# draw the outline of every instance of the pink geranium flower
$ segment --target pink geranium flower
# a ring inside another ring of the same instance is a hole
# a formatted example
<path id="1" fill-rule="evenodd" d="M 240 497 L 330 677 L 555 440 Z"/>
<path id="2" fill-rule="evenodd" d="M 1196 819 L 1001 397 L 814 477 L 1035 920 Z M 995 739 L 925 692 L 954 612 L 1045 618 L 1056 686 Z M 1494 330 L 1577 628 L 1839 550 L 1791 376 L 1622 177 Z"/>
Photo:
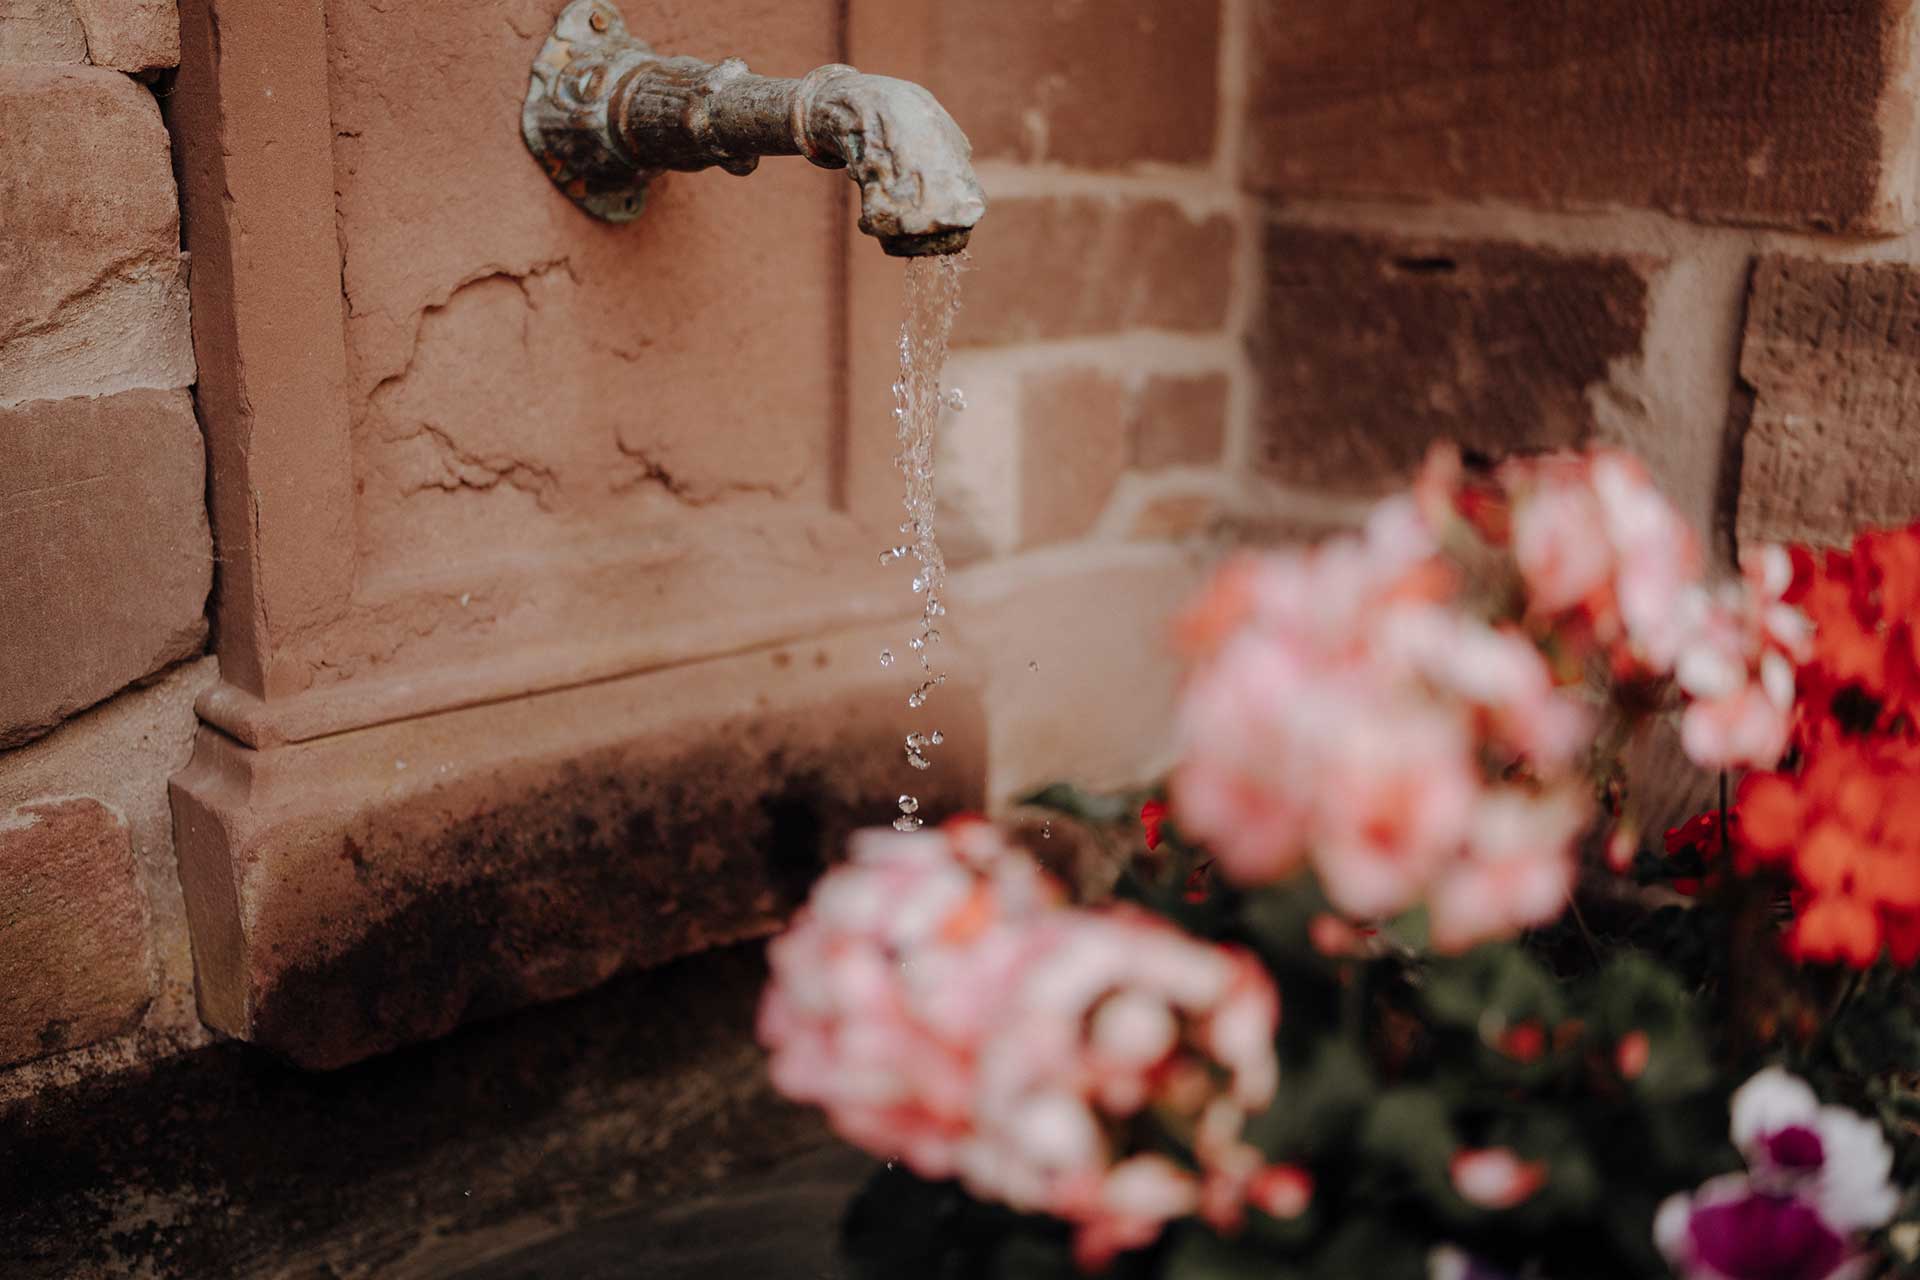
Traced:
<path id="1" fill-rule="evenodd" d="M 1592 717 L 1556 683 L 1538 648 L 1525 635 L 1473 616 L 1455 598 L 1460 576 L 1440 554 L 1422 512 L 1410 500 L 1382 503 L 1362 535 L 1332 539 L 1312 549 L 1238 562 L 1209 595 L 1235 600 L 1232 609 L 1205 606 L 1198 613 L 1233 625 L 1211 627 L 1180 709 L 1181 762 L 1172 778 L 1171 801 L 1183 832 L 1208 843 L 1224 876 L 1243 884 L 1278 882 L 1310 863 L 1333 905 L 1351 918 L 1380 919 L 1446 893 L 1441 946 L 1456 947 L 1549 920 L 1560 912 L 1571 876 L 1573 844 L 1587 812 L 1579 790 L 1552 791 L 1553 803 L 1528 807 L 1544 785 L 1568 776 L 1591 738 Z M 1538 813 L 1531 823 L 1516 823 L 1515 812 Z"/>
<path id="2" fill-rule="evenodd" d="M 972 820 L 925 833 L 862 832 L 849 863 L 825 876 L 791 930 L 776 942 L 760 1026 L 776 1085 L 791 1097 L 821 1105 L 840 1134 L 880 1157 L 901 1160 L 923 1176 L 959 1178 L 974 1194 L 1062 1218 L 1076 1226 L 1076 1254 L 1089 1266 L 1153 1240 L 1168 1221 L 1202 1211 L 1219 1222 L 1236 1217 L 1251 1197 L 1283 1207 L 1287 1199 L 1239 1133 L 1247 1116 L 1269 1104 L 1277 1087 L 1278 994 L 1252 955 L 1198 941 L 1137 909 L 1082 910 L 1065 907 L 1058 887 L 989 825 Z M 1198 1171 L 1131 1148 L 1131 1119 L 1148 1110 L 1193 1126 Z"/>

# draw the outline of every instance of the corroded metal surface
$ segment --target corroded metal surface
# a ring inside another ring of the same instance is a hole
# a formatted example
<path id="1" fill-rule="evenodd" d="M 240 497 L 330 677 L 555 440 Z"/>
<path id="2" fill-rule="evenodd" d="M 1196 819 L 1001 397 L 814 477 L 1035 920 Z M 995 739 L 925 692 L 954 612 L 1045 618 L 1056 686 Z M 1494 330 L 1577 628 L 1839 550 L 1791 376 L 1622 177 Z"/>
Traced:
<path id="1" fill-rule="evenodd" d="M 824 66 L 797 80 L 754 76 L 738 58 L 712 63 L 689 57 L 665 57 L 629 32 L 619 11 L 606 0 L 573 0 L 561 14 L 534 65 L 522 123 L 527 145 L 557 186 L 586 211 L 607 221 L 626 222 L 642 213 L 647 185 L 664 172 L 721 168 L 740 176 L 752 172 L 763 155 L 803 155 L 820 167 L 846 169 L 862 193 L 861 229 L 898 257 L 959 252 L 985 211 L 985 199 L 970 162 L 971 148 L 964 134 L 932 95 L 919 85 L 838 65 Z"/>

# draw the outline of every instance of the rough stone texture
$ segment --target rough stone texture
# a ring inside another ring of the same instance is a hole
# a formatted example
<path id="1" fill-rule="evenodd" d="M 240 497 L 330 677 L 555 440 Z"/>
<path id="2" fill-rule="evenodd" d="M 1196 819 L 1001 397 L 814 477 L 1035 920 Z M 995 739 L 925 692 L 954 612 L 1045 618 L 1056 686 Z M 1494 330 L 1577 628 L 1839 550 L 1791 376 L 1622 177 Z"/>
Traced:
<path id="1" fill-rule="evenodd" d="M 200 651 L 208 632 L 203 611 L 211 583 L 212 555 L 204 508 L 204 462 L 200 435 L 186 391 L 131 391 L 107 398 L 36 402 L 0 413 L 0 547 L 0 597 L 9 603 L 0 617 L 0 670 L 33 676 L 0 680 L 0 747 L 16 745 L 134 681 Z"/>
<path id="2" fill-rule="evenodd" d="M 144 688 L 126 691 L 32 743 L 0 755 L 0 811 L 50 802 L 50 798 L 83 795 L 107 807 L 130 833 L 147 913 L 148 944 L 152 952 L 154 999 L 141 1028 L 148 1041 L 133 1048 L 135 1057 L 167 1052 L 205 1037 L 194 1008 L 192 956 L 173 843 L 167 779 L 188 763 L 198 723 L 193 710 L 193 699 L 217 679 L 216 661 L 210 656 L 173 668 Z M 0 942 L 0 965 L 11 963 L 5 944 Z"/>
<path id="3" fill-rule="evenodd" d="M 196 392 L 213 460 L 211 503 L 224 563 L 217 615 L 224 685 L 203 704 L 210 722 L 256 746 L 625 674 L 886 617 L 900 610 L 900 587 L 873 566 L 876 527 L 859 528 L 842 503 L 848 438 L 841 234 L 849 231 L 846 182 L 797 160 L 771 161 L 749 181 L 714 172 L 665 179 L 640 222 L 615 228 L 582 215 L 530 160 L 518 132 L 528 67 L 555 15 L 548 0 L 263 6 L 248 0 L 183 0 L 184 61 L 168 105 L 181 142 L 202 376 Z M 768 73 L 796 73 L 839 56 L 833 0 L 671 6 L 631 16 L 661 48 L 743 56 Z"/>
<path id="4" fill-rule="evenodd" d="M 1226 373 L 1194 375 L 1153 375 L 1146 380 L 1131 411 L 1131 454 L 1133 466 L 1145 469 L 1184 465 L 1208 465 L 1220 462 L 1231 389 Z"/>
<path id="5" fill-rule="evenodd" d="M 1164 771 L 1172 741 L 1166 726 L 1174 704 L 1178 667 L 1163 640 L 1170 619 L 1204 580 L 1204 560 L 1183 548 L 1139 544 L 1023 565 L 984 566 L 956 578 L 948 630 L 986 671 L 991 745 L 991 796 L 1000 804 L 1054 781 L 1070 780 L 1097 787 L 1131 786 Z"/>
<path id="6" fill-rule="evenodd" d="M 692 508 L 782 500 L 793 506 L 821 506 L 828 492 L 836 339 L 828 317 L 838 261 L 826 251 L 844 215 L 845 182 L 797 160 L 770 160 L 747 182 L 716 172 L 673 176 L 657 186 L 640 223 L 617 227 L 591 220 L 555 189 L 526 153 L 518 125 L 529 65 L 554 18 L 549 0 L 439 1 L 388 7 L 338 0 L 326 6 L 334 146 L 363 573 L 413 572 L 573 541 L 645 515 L 678 519 Z M 767 74 L 798 74 L 837 57 L 830 0 L 736 6 L 703 18 L 697 5 L 647 15 L 646 38 L 665 51 L 736 53 Z"/>
<path id="7" fill-rule="evenodd" d="M 104 394 L 136 387 L 182 388 L 193 381 L 185 273 L 168 139 L 151 92 L 122 74 L 104 68 L 10 65 L 0 70 L 0 205 L 0 408 L 28 400 Z"/>
<path id="8" fill-rule="evenodd" d="M 1909 0 L 1810 5 L 1799 0 L 1551 0 L 1463 0 L 1410 13 L 1400 0 L 1324 4 L 1311 0 L 1276 0 L 1254 6 L 1256 63 L 1245 179 L 1257 190 L 1285 194 L 1501 199 L 1555 207 L 1621 204 L 1660 208 L 1699 218 L 1862 233 L 1899 229 L 1912 215 L 1912 93 L 1904 82 L 1914 39 Z"/>
<path id="9" fill-rule="evenodd" d="M 907 635 L 907 625 L 431 717 L 256 753 L 204 730 L 190 768 L 175 781 L 176 840 L 195 944 L 202 1014 L 214 1027 L 281 1051 L 306 1066 L 331 1067 L 448 1031 L 462 1022 L 586 989 L 620 971 L 771 931 L 854 827 L 890 820 L 898 793 L 912 789 L 929 818 L 984 803 L 985 738 L 977 698 L 951 681 L 930 706 L 947 738 L 933 771 L 915 775 L 901 755 L 908 677 L 880 669 L 874 655 Z"/>
<path id="10" fill-rule="evenodd" d="M 70 0 L 0 0 L 0 63 L 21 62 L 79 64 L 87 62 L 87 35 Z"/>
<path id="11" fill-rule="evenodd" d="M 180 58 L 180 24 L 175 0 L 71 0 L 84 27 L 90 61 L 96 65 L 133 73 L 177 66 Z"/>
<path id="12" fill-rule="evenodd" d="M 1220 6 L 1181 0 L 1072 0 L 1038 5 L 1029 0 L 974 0 L 930 6 L 929 58 L 924 79 L 966 129 L 979 157 L 1058 163 L 1080 168 L 1120 168 L 1144 162 L 1205 166 L 1211 159 L 1215 125 Z"/>
<path id="13" fill-rule="evenodd" d="M 1862 526 L 1903 525 L 1920 518 L 1920 451 L 1914 447 L 1913 407 L 1920 392 L 1920 271 L 1896 264 L 1841 264 L 1781 256 L 1762 257 L 1754 271 L 1741 359 L 1741 376 L 1752 389 L 1751 419 L 1742 447 L 1737 524 L 1739 541 L 1804 541 L 1842 545 Z"/>
<path id="14" fill-rule="evenodd" d="M 107 1076 L 45 1073 L 38 1065 L 5 1079 L 0 1109 L 0 1271 L 11 1280 L 95 1280 L 139 1274 L 161 1280 L 448 1276 L 581 1222 L 636 1208 L 659 1212 L 721 1186 L 734 1185 L 825 1141 L 818 1117 L 773 1097 L 751 1029 L 765 971 L 754 947 L 719 952 L 617 982 L 587 997 L 516 1014 L 435 1043 L 325 1076 L 296 1071 L 242 1045 L 225 1044 Z"/>
<path id="15" fill-rule="evenodd" d="M 964 307 L 956 329 L 956 345 L 989 345 L 1146 329 L 1192 332 L 1218 329 L 1226 322 L 1236 237 L 1233 222 L 1223 214 L 1193 219 L 1173 203 L 1155 200 L 1077 198 L 999 199 L 972 239 L 977 269 L 968 277 Z"/>
<path id="16" fill-rule="evenodd" d="M 0 899 L 0 1065 L 10 1065 L 133 1030 L 147 1006 L 151 994 L 146 905 L 139 886 L 128 827 L 121 818 L 92 798 L 67 798 L 0 811 L 0 879 L 7 887 Z"/>
<path id="17" fill-rule="evenodd" d="M 1065 369 L 1027 377 L 1022 393 L 1019 470 L 1021 542 L 1024 546 L 1071 539 L 1089 531 L 1100 517 L 1128 465 L 1131 398 L 1125 383 L 1107 374 L 1088 369 Z"/>
<path id="18" fill-rule="evenodd" d="M 1648 282 L 1658 263 L 1486 242 L 1436 242 L 1315 230 L 1273 221 L 1267 228 L 1264 291 L 1252 349 L 1262 382 L 1262 469 L 1287 483 L 1353 493 L 1378 492 L 1405 480 L 1434 439 L 1449 438 L 1490 453 L 1578 444 L 1594 430 L 1588 390 L 1608 379 L 1611 363 L 1639 356 L 1648 307 Z"/>

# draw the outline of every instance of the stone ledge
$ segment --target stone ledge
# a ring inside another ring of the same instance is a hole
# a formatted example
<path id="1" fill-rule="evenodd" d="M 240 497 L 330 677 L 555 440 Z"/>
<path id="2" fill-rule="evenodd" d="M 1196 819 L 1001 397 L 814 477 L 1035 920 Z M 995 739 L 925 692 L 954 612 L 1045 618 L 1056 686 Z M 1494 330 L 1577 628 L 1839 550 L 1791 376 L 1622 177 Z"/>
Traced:
<path id="1" fill-rule="evenodd" d="M 583 991 L 616 973 L 774 931 L 853 828 L 889 821 L 901 790 L 915 791 L 929 817 L 985 803 L 986 735 L 979 694 L 951 682 L 920 717 L 905 710 L 909 678 L 877 664 L 883 646 L 904 650 L 904 630 L 889 628 L 403 722 L 271 750 L 251 750 L 204 728 L 191 766 L 174 780 L 176 832 L 204 1018 L 222 1032 L 265 1045 L 308 1067 L 336 1067 L 506 1010 Z M 907 769 L 900 746 L 907 729 L 939 725 L 948 741 L 929 774 Z M 949 653 L 956 672 L 971 664 Z"/>

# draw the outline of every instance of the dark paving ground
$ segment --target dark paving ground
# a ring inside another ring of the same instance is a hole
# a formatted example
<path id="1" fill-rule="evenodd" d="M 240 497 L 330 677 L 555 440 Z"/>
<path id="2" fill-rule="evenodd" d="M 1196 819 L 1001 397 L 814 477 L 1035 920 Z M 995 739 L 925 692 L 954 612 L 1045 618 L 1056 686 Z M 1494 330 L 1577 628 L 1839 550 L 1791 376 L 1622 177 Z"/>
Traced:
<path id="1" fill-rule="evenodd" d="M 612 1217 L 461 1273 L 455 1280 L 845 1280 L 846 1273 L 837 1260 L 836 1239 L 843 1210 L 875 1167 L 861 1154 L 835 1147 L 801 1156 L 767 1173 L 743 1180 L 719 1192 L 661 1208 Z"/>

